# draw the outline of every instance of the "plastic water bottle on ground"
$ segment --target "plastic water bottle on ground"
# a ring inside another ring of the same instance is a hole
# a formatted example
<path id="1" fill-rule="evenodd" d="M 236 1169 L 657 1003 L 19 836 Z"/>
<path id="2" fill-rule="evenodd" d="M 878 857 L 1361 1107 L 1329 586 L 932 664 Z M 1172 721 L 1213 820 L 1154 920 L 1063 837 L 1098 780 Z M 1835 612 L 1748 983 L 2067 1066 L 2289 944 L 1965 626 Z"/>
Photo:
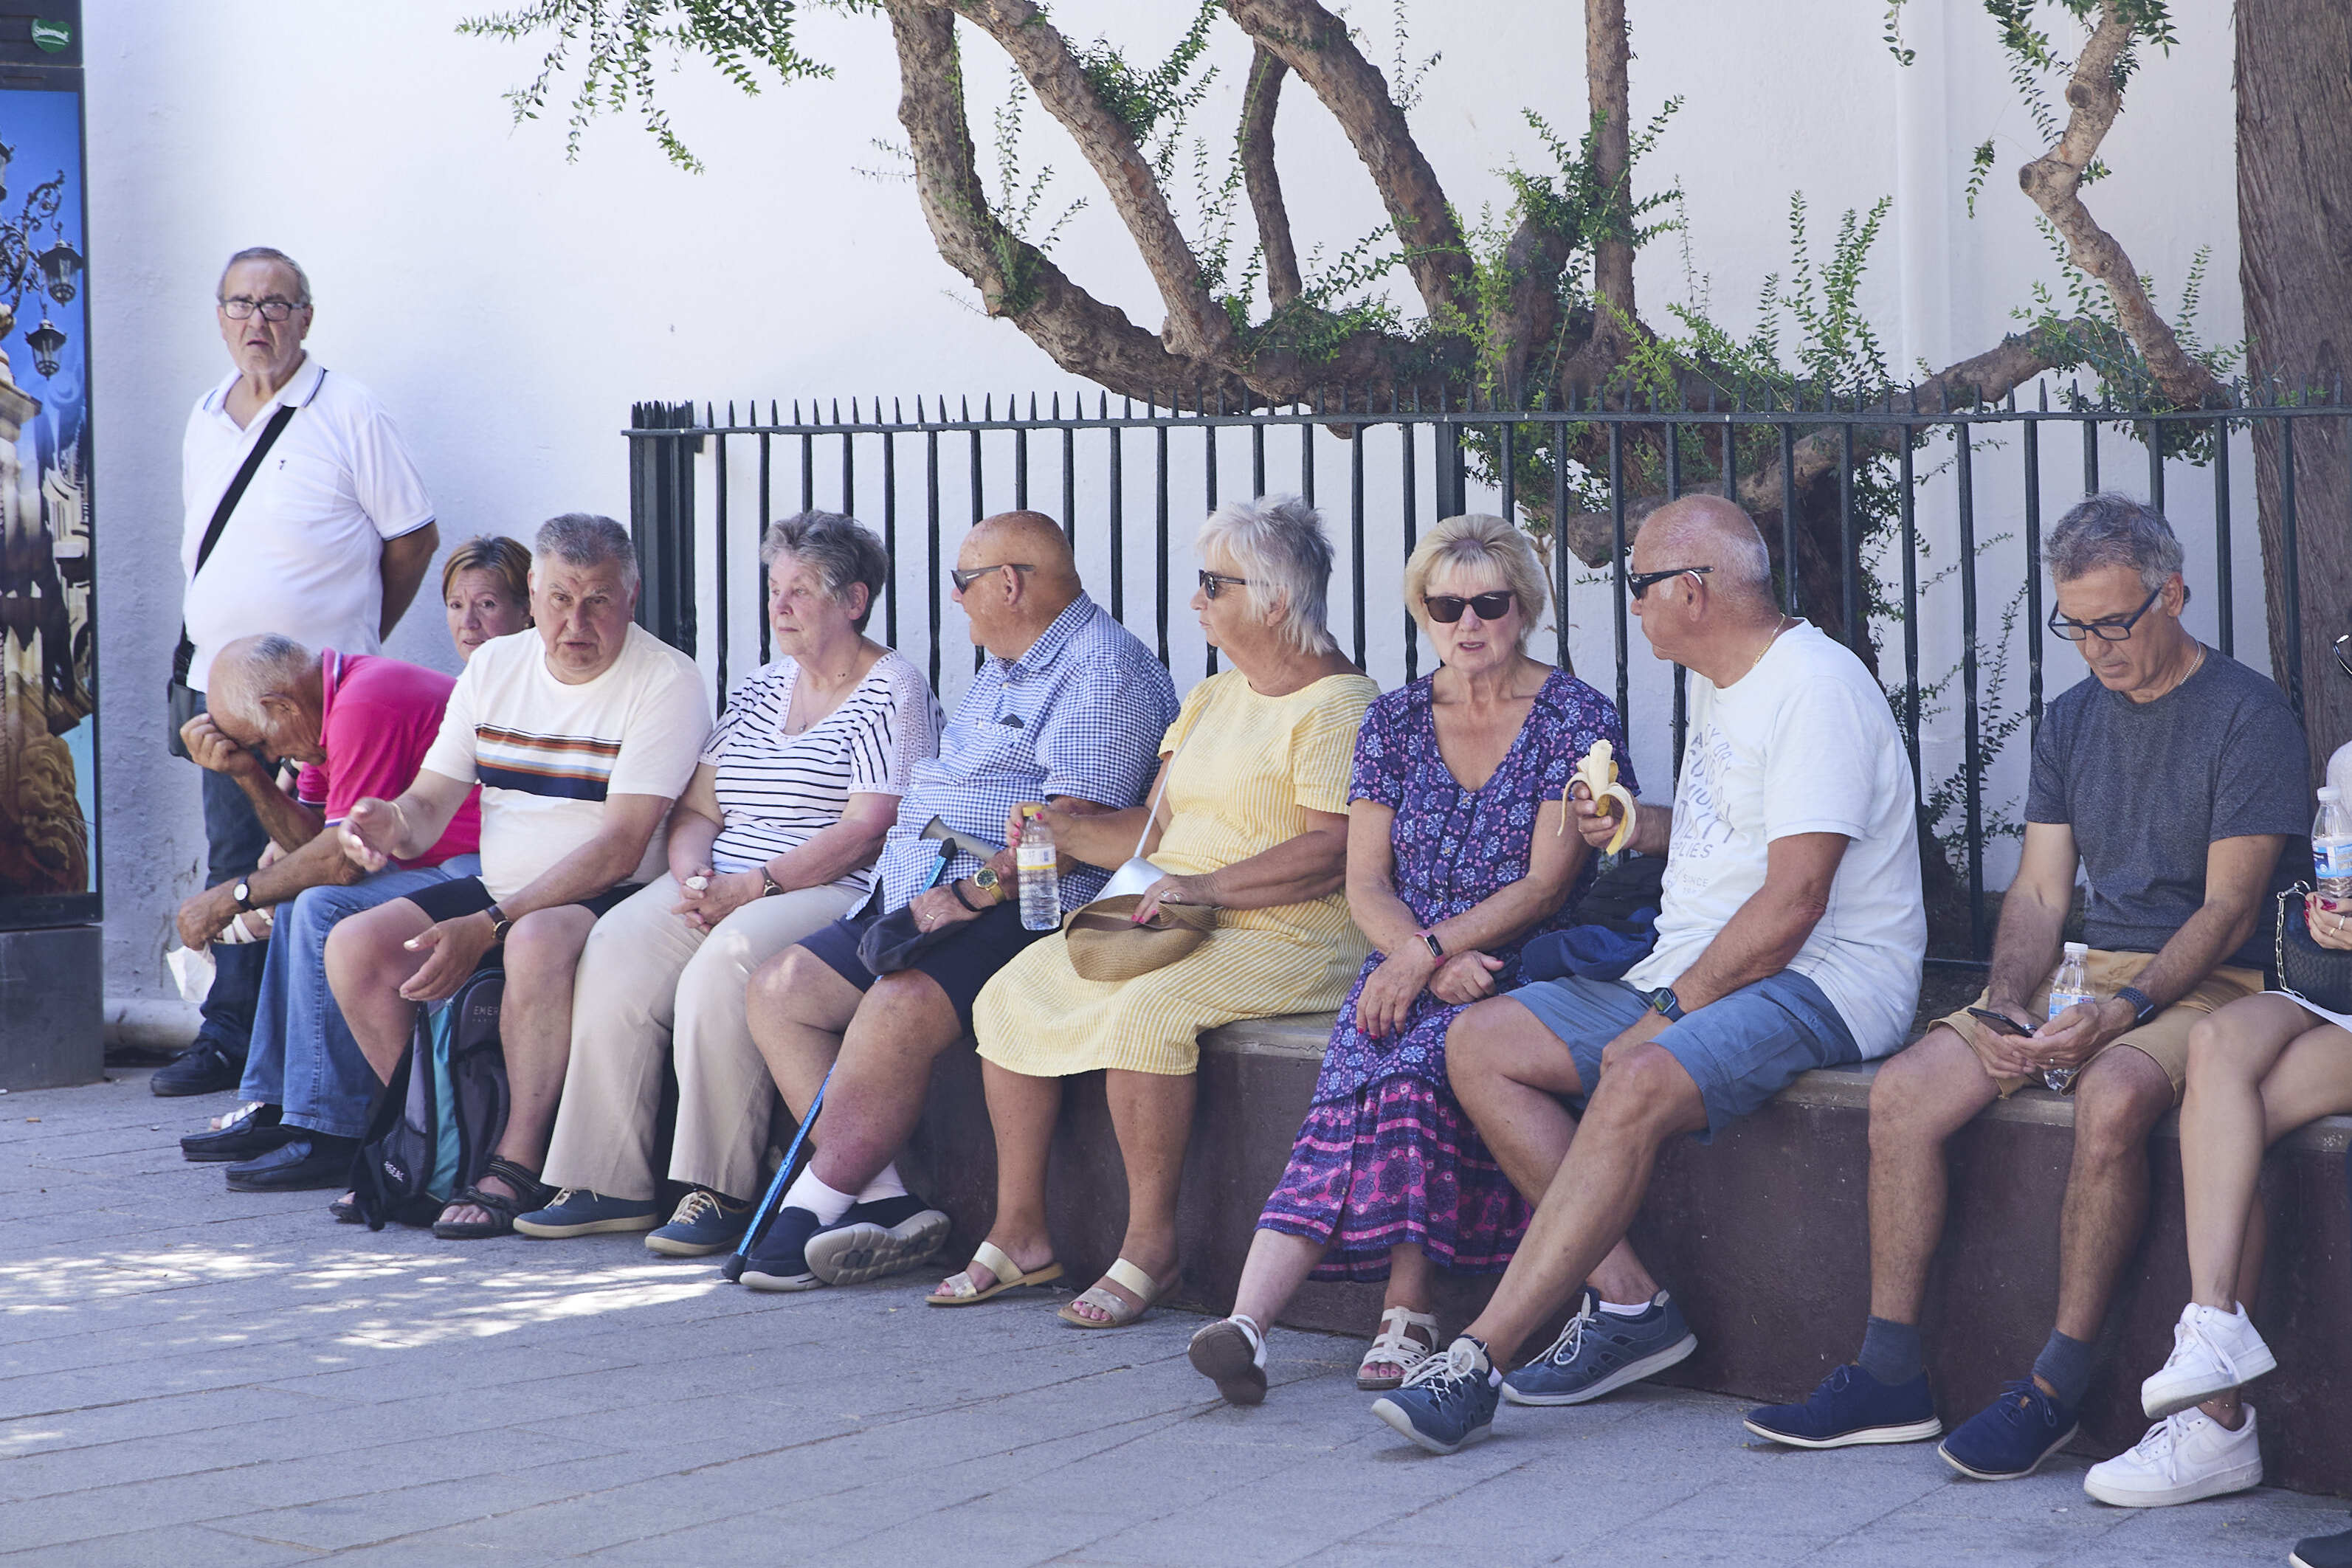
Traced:
<path id="1" fill-rule="evenodd" d="M 1043 806 L 1024 806 L 1021 841 L 1015 852 L 1023 927 L 1032 931 L 1050 931 L 1059 928 L 1061 915 L 1056 851 L 1052 833 L 1042 814 Z"/>
<path id="2" fill-rule="evenodd" d="M 2087 977 L 2087 944 L 2069 941 L 2064 945 L 2062 963 L 2052 983 L 2047 1008 L 2048 1018 L 2054 1020 L 2070 1007 L 2095 1000 Z M 2072 1084 L 2078 1068 L 2045 1068 L 2042 1076 L 2046 1088 L 2062 1092 Z"/>
<path id="3" fill-rule="evenodd" d="M 2314 885 L 2320 895 L 2342 904 L 2352 900 L 2352 809 L 2346 806 L 2336 787 L 2323 787 L 2317 791 L 2318 808 L 2311 835 L 2314 863 Z"/>

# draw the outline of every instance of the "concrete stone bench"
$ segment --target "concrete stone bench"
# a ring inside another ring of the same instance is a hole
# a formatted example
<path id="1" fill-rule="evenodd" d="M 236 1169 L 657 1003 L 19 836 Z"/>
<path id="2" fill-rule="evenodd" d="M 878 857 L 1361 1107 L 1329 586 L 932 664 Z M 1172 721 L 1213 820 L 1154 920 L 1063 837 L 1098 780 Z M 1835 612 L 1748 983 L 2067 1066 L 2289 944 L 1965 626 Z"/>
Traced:
<path id="1" fill-rule="evenodd" d="M 1680 1140 L 1665 1151 L 1633 1237 L 1645 1261 L 1678 1299 L 1700 1339 L 1699 1352 L 1666 1375 L 1675 1384 L 1764 1401 L 1797 1400 L 1856 1349 L 1868 1304 L 1867 1103 L 1874 1066 L 1813 1071 L 1709 1146 Z M 1952 1209 L 1925 1312 L 1930 1371 L 1947 1422 L 1967 1417 L 2031 1365 L 2056 1310 L 2059 1207 L 2072 1152 L 2072 1103 L 2035 1089 L 1994 1105 L 1951 1145 Z M 2352 1227 L 2344 1169 L 2352 1118 L 2331 1117 L 2290 1135 L 2272 1155 L 2263 1183 L 2271 1238 L 2258 1320 L 2282 1366 L 2254 1385 L 2269 1482 L 2304 1490 L 2352 1494 Z M 1222 1312 L 1230 1303 L 1263 1202 L 1281 1174 L 1318 1071 L 1330 1014 L 1240 1022 L 1203 1036 L 1198 1115 L 1182 1185 L 1181 1306 Z M 2150 1218 L 2109 1317 L 2076 1448 L 2102 1458 L 2130 1445 L 2145 1429 L 2137 1386 L 2164 1360 L 2188 1287 L 2177 1125 L 2168 1116 L 2154 1139 Z M 1048 1181 L 1056 1246 L 1075 1282 L 1087 1282 L 1113 1259 L 1125 1224 L 1124 1180 L 1098 1073 L 1076 1081 L 1066 1102 Z M 913 1157 L 921 1180 L 956 1220 L 951 1256 L 961 1260 L 984 1233 L 993 1208 L 994 1163 L 976 1057 L 958 1051 L 940 1063 Z M 1381 1307 L 1379 1285 L 1309 1284 L 1284 1321 L 1368 1337 Z M 1448 1334 L 1477 1311 L 1493 1281 L 1446 1278 L 1439 1312 Z"/>

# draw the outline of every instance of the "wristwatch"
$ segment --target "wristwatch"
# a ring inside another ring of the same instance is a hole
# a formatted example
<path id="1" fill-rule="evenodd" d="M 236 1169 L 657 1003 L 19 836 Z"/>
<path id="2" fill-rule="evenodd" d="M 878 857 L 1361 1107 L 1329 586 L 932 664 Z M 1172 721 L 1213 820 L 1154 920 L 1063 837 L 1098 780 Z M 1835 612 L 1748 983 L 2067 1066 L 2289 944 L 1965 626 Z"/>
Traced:
<path id="1" fill-rule="evenodd" d="M 1447 956 L 1443 946 L 1433 933 L 1428 930 L 1423 930 L 1417 934 L 1433 956 L 1442 963 Z"/>
<path id="2" fill-rule="evenodd" d="M 1685 1010 L 1672 987 L 1661 987 L 1648 994 L 1647 999 L 1652 1009 L 1662 1015 L 1670 1021 L 1680 1021 L 1685 1016 Z"/>
<path id="3" fill-rule="evenodd" d="M 971 878 L 976 888 L 988 895 L 992 904 L 1003 903 L 1004 896 L 1001 879 L 992 867 L 984 865 Z"/>
<path id="4" fill-rule="evenodd" d="M 513 923 L 495 902 L 484 911 L 491 918 L 493 925 L 493 944 L 503 944 Z"/>
<path id="5" fill-rule="evenodd" d="M 2128 986 L 2120 988 L 2115 993 L 2116 999 L 2126 1001 L 2135 1010 L 2135 1028 L 2145 1025 L 2161 1010 L 2158 1003 L 2136 988 Z"/>
<path id="6" fill-rule="evenodd" d="M 239 913 L 249 912 L 255 907 L 250 899 L 249 881 L 241 877 L 235 884 L 232 890 L 232 895 Z"/>
<path id="7" fill-rule="evenodd" d="M 782 894 L 784 890 L 777 883 L 767 863 L 763 862 L 760 868 L 762 880 L 762 891 L 760 896 L 764 897 Z"/>

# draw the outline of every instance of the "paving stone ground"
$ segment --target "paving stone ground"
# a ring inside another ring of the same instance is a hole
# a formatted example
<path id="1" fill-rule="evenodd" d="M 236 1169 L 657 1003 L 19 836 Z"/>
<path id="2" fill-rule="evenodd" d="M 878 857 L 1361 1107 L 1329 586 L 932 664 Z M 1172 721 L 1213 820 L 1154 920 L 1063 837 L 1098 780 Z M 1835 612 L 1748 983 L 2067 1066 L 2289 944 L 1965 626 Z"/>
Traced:
<path id="1" fill-rule="evenodd" d="M 1627 1563 L 2281 1563 L 2296 1537 L 2343 1526 L 2342 1502 L 2267 1490 L 2165 1511 L 2112 1511 L 2085 1499 L 2074 1458 L 2024 1482 L 1993 1486 L 1957 1479 L 1925 1445 L 1822 1455 L 1747 1442 L 1733 1400 L 1644 1388 L 1580 1410 L 1504 1410 L 1494 1441 L 1450 1459 L 1423 1456 L 1373 1420 L 1349 1375 L 1360 1347 L 1338 1338 L 1277 1333 L 1269 1403 L 1244 1412 L 1217 1403 L 1182 1358 L 1198 1319 L 1161 1312 L 1122 1333 L 1073 1332 L 1054 1318 L 1046 1293 L 962 1311 L 928 1310 L 912 1279 L 796 1296 L 752 1295 L 698 1263 L 656 1260 L 632 1238 L 459 1244 L 332 1225 L 320 1195 L 230 1195 L 216 1167 L 184 1164 L 174 1141 L 228 1100 L 158 1101 L 137 1072 L 108 1084 L 0 1099 L 0 1563 L 268 1567 L 315 1562 L 371 1565 L 706 1564 L 1310 1564 L 1317 1568 L 1470 1568 L 1559 1562 Z"/>

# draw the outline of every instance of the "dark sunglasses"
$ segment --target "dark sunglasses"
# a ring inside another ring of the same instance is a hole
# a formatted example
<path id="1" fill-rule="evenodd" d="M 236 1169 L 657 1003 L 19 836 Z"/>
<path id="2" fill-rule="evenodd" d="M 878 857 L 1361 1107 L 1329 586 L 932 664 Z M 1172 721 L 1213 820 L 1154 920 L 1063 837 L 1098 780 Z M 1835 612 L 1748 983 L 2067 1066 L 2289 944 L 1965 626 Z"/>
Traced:
<path id="1" fill-rule="evenodd" d="M 949 574 L 958 592 L 965 591 L 975 581 L 991 572 L 1007 568 L 1024 572 L 1035 570 L 1034 565 L 1028 563 L 1007 562 L 986 566 L 967 570 L 950 568 Z"/>
<path id="2" fill-rule="evenodd" d="M 1198 576 L 1199 587 L 1204 598 L 1210 601 L 1215 601 L 1224 586 L 1250 586 L 1252 580 L 1200 570 Z"/>
<path id="3" fill-rule="evenodd" d="M 1460 622 L 1466 608 L 1475 611 L 1481 621 L 1494 622 L 1509 612 L 1516 601 L 1514 591 L 1501 589 L 1467 598 L 1453 595 L 1424 595 L 1423 605 L 1432 622 L 1451 624 Z"/>
<path id="4" fill-rule="evenodd" d="M 1673 578 L 1685 574 L 1702 576 L 1711 573 L 1713 567 L 1702 565 L 1630 575 L 1627 580 L 1628 598 L 1633 601 L 1641 601 L 1651 587 Z"/>
<path id="5" fill-rule="evenodd" d="M 2047 621 L 2047 629 L 2064 640 L 2079 643 L 2094 636 L 2109 643 L 2126 640 L 2137 623 L 2154 605 L 2165 589 L 2159 585 L 2134 612 L 2119 621 L 2110 618 L 2090 622 L 2080 622 L 2060 615 L 2054 605 Z M 2184 584 L 2184 609 L 2189 601 Z M 2339 645 L 2338 659 L 2342 659 L 2342 650 Z"/>

